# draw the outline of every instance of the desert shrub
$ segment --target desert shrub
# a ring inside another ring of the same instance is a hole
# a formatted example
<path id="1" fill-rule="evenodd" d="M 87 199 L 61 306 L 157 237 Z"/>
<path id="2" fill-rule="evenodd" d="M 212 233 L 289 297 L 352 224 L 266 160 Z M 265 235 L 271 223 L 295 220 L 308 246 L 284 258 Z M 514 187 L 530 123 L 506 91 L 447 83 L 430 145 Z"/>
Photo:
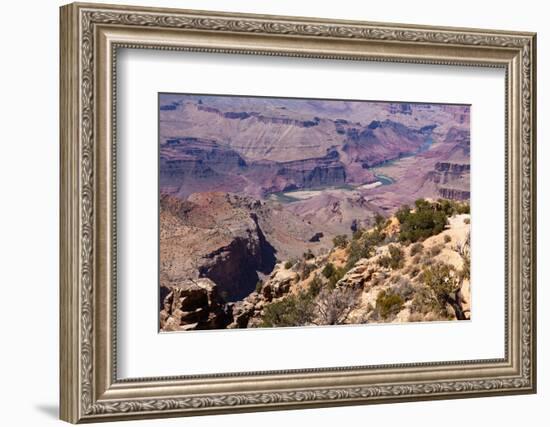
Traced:
<path id="1" fill-rule="evenodd" d="M 444 237 L 444 242 L 447 243 L 451 242 L 452 239 L 450 235 L 446 234 Z"/>
<path id="2" fill-rule="evenodd" d="M 395 245 L 389 245 L 388 249 L 389 251 L 389 255 L 384 255 L 378 259 L 378 264 L 383 267 L 387 268 L 396 269 L 401 268 L 404 264 L 404 255 L 403 250 L 399 247 Z"/>
<path id="3" fill-rule="evenodd" d="M 303 279 L 307 279 L 311 273 L 313 271 L 318 267 L 314 264 L 310 263 L 304 263 L 302 270 L 302 277 Z"/>
<path id="4" fill-rule="evenodd" d="M 463 222 L 466 224 L 470 224 L 470 218 L 464 218 Z"/>
<path id="5" fill-rule="evenodd" d="M 422 274 L 422 279 L 424 283 L 431 291 L 434 297 L 437 301 L 442 310 L 446 309 L 447 305 L 451 306 L 455 313 L 457 319 L 462 320 L 466 318 L 461 306 L 458 302 L 456 294 L 460 288 L 461 281 L 453 266 L 440 262 L 438 262 L 424 270 Z"/>
<path id="6" fill-rule="evenodd" d="M 410 308 L 411 313 L 415 313 L 419 314 L 424 315 L 430 312 L 437 313 L 443 315 L 447 308 L 442 309 L 438 302 L 435 298 L 432 291 L 426 286 L 422 286 L 416 289 L 414 297 L 409 308 Z"/>
<path id="7" fill-rule="evenodd" d="M 385 227 L 386 223 L 386 218 L 380 214 L 378 213 L 377 213 L 374 218 L 376 228 L 379 230 L 381 230 Z"/>
<path id="8" fill-rule="evenodd" d="M 464 242 L 458 242 L 454 248 L 461 257 L 463 262 L 462 268 L 460 272 L 460 279 L 462 280 L 466 279 L 470 279 L 471 258 L 470 257 L 470 233 L 468 233 Z"/>
<path id="9" fill-rule="evenodd" d="M 376 252 L 376 248 L 383 243 L 386 237 L 385 233 L 377 229 L 367 232 L 363 232 L 359 238 L 352 240 L 348 247 L 347 246 L 348 258 L 345 268 L 347 270 L 353 268 L 357 261 L 364 258 L 367 259 L 373 256 Z"/>
<path id="10" fill-rule="evenodd" d="M 377 259 L 377 261 L 378 265 L 384 268 L 389 268 L 390 266 L 391 260 L 390 256 L 386 255 L 384 255 Z"/>
<path id="11" fill-rule="evenodd" d="M 430 254 L 433 258 L 434 257 L 440 254 L 442 250 L 442 246 L 440 245 L 434 245 L 430 250 Z"/>
<path id="12" fill-rule="evenodd" d="M 441 211 L 445 213 L 445 215 L 449 217 L 456 214 L 470 214 L 470 204 L 467 202 L 461 202 L 453 200 L 445 199 L 439 199 L 437 202 Z"/>
<path id="13" fill-rule="evenodd" d="M 293 267 L 294 263 L 290 260 L 289 260 L 285 262 L 284 267 L 285 269 L 289 269 Z"/>
<path id="14" fill-rule="evenodd" d="M 315 297 L 319 294 L 323 286 L 323 282 L 322 281 L 316 274 L 309 284 L 308 293 L 310 296 Z"/>
<path id="15" fill-rule="evenodd" d="M 345 235 L 338 235 L 333 238 L 333 243 L 334 247 L 341 248 L 345 248 L 348 244 L 348 237 Z"/>
<path id="16" fill-rule="evenodd" d="M 471 267 L 470 256 L 463 258 L 463 266 L 460 272 L 460 279 L 462 280 L 466 279 L 470 280 L 470 271 Z"/>
<path id="17" fill-rule="evenodd" d="M 409 272 L 410 277 L 413 278 L 417 277 L 421 270 L 419 266 L 417 265 L 412 265 Z"/>
<path id="18" fill-rule="evenodd" d="M 335 270 L 334 264 L 333 264 L 329 262 L 329 263 L 326 264 L 321 273 L 328 279 L 329 278 L 334 274 Z"/>
<path id="19" fill-rule="evenodd" d="M 333 288 L 340 279 L 344 276 L 347 271 L 345 268 L 336 268 L 333 264 L 329 262 L 325 266 L 322 271 L 323 276 L 328 279 L 328 284 L 330 288 Z"/>
<path id="20" fill-rule="evenodd" d="M 329 288 L 334 288 L 337 282 L 342 279 L 346 272 L 345 268 L 336 268 L 334 272 L 329 278 L 328 284 Z"/>
<path id="21" fill-rule="evenodd" d="M 424 248 L 423 244 L 418 242 L 418 243 L 413 244 L 410 248 L 410 256 L 414 256 L 418 254 L 421 254 Z"/>
<path id="22" fill-rule="evenodd" d="M 392 292 L 398 295 L 403 298 L 403 300 L 410 300 L 415 292 L 415 289 L 407 278 L 399 275 L 396 278 L 395 284 L 392 288 Z"/>
<path id="23" fill-rule="evenodd" d="M 363 229 L 359 229 L 355 231 L 354 231 L 352 235 L 352 240 L 359 240 L 362 236 L 364 232 L 364 230 Z"/>
<path id="24" fill-rule="evenodd" d="M 260 280 L 256 283 L 255 290 L 255 291 L 259 293 L 260 292 L 261 292 L 263 286 L 263 282 L 264 281 Z"/>
<path id="25" fill-rule="evenodd" d="M 314 258 L 315 258 L 315 256 L 312 251 L 313 250 L 309 249 L 307 251 L 303 253 L 303 258 L 306 260 L 310 260 Z"/>
<path id="26" fill-rule="evenodd" d="M 376 308 L 379 314 L 382 319 L 386 319 L 391 316 L 394 316 L 401 311 L 404 302 L 403 298 L 399 295 L 392 292 L 388 292 L 384 290 L 378 294 L 376 301 Z"/>
<path id="27" fill-rule="evenodd" d="M 278 301 L 269 304 L 265 306 L 260 326 L 265 327 L 301 326 L 310 324 L 314 318 L 315 314 L 315 305 L 313 297 L 308 292 L 301 292 L 295 295 L 290 295 Z"/>
<path id="28" fill-rule="evenodd" d="M 318 315 L 315 323 L 321 325 L 333 325 L 344 324 L 352 310 L 357 306 L 359 293 L 351 288 L 347 287 L 339 287 L 331 290 L 327 288 L 322 289 L 317 298 L 317 309 Z"/>
<path id="29" fill-rule="evenodd" d="M 402 241 L 416 242 L 421 239 L 426 238 L 439 233 L 444 230 L 447 223 L 447 217 L 443 211 L 437 209 L 437 206 L 423 199 L 418 199 L 415 203 L 415 210 L 413 211 L 406 205 L 401 208 L 396 212 L 396 216 L 400 223 L 400 228 L 399 239 Z"/>

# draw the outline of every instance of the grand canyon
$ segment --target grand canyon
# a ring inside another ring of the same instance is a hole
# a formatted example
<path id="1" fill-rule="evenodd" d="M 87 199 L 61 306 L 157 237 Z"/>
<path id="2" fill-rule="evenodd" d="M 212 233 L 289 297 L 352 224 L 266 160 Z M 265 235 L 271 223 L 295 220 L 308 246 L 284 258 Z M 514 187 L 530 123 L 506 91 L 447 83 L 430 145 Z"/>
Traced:
<path id="1" fill-rule="evenodd" d="M 164 332 L 212 329 L 334 325 L 470 319 L 470 107 L 465 105 L 176 94 L 159 95 L 159 213 L 160 217 L 159 290 L 159 329 Z"/>

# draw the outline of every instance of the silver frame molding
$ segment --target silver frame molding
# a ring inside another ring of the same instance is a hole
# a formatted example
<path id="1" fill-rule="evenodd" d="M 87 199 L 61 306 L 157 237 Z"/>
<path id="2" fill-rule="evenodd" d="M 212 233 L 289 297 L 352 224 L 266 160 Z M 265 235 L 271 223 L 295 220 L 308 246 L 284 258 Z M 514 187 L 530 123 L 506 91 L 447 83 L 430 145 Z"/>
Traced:
<path id="1" fill-rule="evenodd" d="M 532 33 L 330 20 L 77 3 L 61 7 L 60 70 L 61 201 L 60 206 L 60 418 L 71 423 L 299 408 L 530 393 L 536 392 L 536 211 L 535 128 L 536 35 Z M 506 186 L 506 272 L 506 324 L 505 355 L 503 359 L 243 373 L 164 378 L 117 379 L 116 352 L 116 61 L 118 48 L 173 50 L 305 57 L 504 68 L 506 72 L 506 174 L 503 178 Z"/>

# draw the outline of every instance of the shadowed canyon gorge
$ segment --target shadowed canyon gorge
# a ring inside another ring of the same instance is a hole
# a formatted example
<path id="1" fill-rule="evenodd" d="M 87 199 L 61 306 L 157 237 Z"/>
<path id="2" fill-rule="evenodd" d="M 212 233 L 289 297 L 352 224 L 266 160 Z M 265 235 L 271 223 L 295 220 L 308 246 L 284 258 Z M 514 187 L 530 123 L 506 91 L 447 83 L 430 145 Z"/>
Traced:
<path id="1" fill-rule="evenodd" d="M 458 278 L 467 263 L 458 249 L 469 243 L 470 153 L 470 106 L 456 105 L 169 94 L 159 94 L 160 329 L 164 331 L 271 326 L 293 326 L 390 321 L 434 320 L 452 318 L 462 320 L 470 281 L 462 278 L 447 302 L 419 315 L 410 308 L 412 299 L 402 298 L 401 311 L 382 316 L 376 308 L 376 295 L 365 296 L 366 288 L 371 292 L 378 280 L 378 291 L 391 295 L 392 286 L 384 284 L 381 275 L 403 286 L 409 280 L 410 295 L 427 286 L 404 271 L 420 260 L 405 256 L 398 270 L 378 265 L 376 260 L 398 250 L 406 251 L 417 240 L 403 239 L 405 226 L 396 215 L 405 204 L 411 206 L 411 218 L 418 212 L 446 212 L 444 227 L 420 238 L 428 252 L 443 244 L 441 263 Z M 281 308 L 313 286 L 318 292 L 308 300 L 316 313 L 296 324 L 271 319 L 274 309 L 292 313 L 296 306 Z M 377 240 L 375 252 L 352 256 L 352 241 L 363 242 L 375 228 L 383 238 Z M 322 312 L 333 311 L 338 304 L 349 307 L 348 313 L 321 323 Z M 362 276 L 361 287 L 348 276 L 362 265 L 371 272 L 368 281 Z M 345 270 L 338 279 L 324 273 L 328 265 Z M 414 205 L 417 200 L 425 200 L 428 205 Z M 346 238 L 346 245 L 336 243 Z"/>

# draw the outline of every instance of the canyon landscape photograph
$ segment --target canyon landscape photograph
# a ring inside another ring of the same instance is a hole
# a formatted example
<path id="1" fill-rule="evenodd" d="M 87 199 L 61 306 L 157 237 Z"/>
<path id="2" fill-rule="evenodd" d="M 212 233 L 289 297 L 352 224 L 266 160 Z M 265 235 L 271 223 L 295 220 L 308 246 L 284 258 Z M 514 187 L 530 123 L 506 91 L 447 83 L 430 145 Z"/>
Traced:
<path id="1" fill-rule="evenodd" d="M 449 104 L 160 93 L 159 100 L 159 328 L 160 332 L 250 328 L 292 327 L 470 320 L 470 105 Z"/>

